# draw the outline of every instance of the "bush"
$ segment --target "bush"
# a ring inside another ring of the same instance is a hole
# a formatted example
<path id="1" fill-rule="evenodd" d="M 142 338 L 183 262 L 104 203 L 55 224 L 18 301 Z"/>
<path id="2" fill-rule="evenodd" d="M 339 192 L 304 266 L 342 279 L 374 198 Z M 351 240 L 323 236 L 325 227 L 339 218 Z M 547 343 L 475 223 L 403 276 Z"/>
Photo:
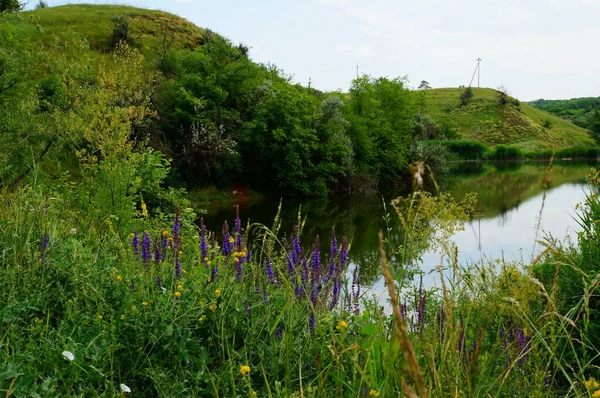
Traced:
<path id="1" fill-rule="evenodd" d="M 436 175 L 446 174 L 449 170 L 448 162 L 452 156 L 448 148 L 439 142 L 434 142 L 429 144 L 425 141 L 417 141 L 412 144 L 409 150 L 409 159 L 411 162 L 422 161 L 433 170 Z"/>
<path id="2" fill-rule="evenodd" d="M 465 89 L 461 94 L 460 97 L 461 106 L 465 106 L 468 105 L 473 97 L 473 92 L 470 86 L 466 88 Z"/>
<path id="3" fill-rule="evenodd" d="M 21 10 L 23 6 L 22 5 L 18 0 L 0 0 L 0 12 L 16 12 Z"/>
<path id="4" fill-rule="evenodd" d="M 434 140 L 423 142 L 427 145 L 432 145 L 439 144 L 445 147 L 449 152 L 454 154 L 461 160 L 482 160 L 488 148 L 485 144 L 476 141 L 466 140 L 446 140 L 432 141 Z"/>
<path id="5" fill-rule="evenodd" d="M 35 9 L 40 9 L 49 7 L 48 6 L 48 5 L 45 1 L 41 0 L 36 4 Z"/>
<path id="6" fill-rule="evenodd" d="M 524 156 L 523 152 L 517 147 L 511 146 L 498 145 L 489 152 L 486 157 L 492 160 L 518 160 L 523 158 Z"/>
<path id="7" fill-rule="evenodd" d="M 112 34 L 110 38 L 110 45 L 112 49 L 116 49 L 118 44 L 122 42 L 127 44 L 132 45 L 134 41 L 130 31 L 129 18 L 127 15 L 121 15 L 117 16 L 114 16 L 110 19 L 113 23 L 113 29 Z"/>

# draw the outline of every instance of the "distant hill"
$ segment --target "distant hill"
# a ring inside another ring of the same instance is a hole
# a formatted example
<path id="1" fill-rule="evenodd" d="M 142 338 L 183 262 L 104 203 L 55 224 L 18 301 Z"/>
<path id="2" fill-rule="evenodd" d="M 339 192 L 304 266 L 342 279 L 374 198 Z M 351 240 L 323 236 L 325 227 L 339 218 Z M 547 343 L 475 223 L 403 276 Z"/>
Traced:
<path id="1" fill-rule="evenodd" d="M 528 103 L 537 108 L 564 118 L 583 128 L 590 129 L 593 115 L 596 110 L 600 111 L 600 97 L 584 97 L 561 100 L 551 100 L 539 99 Z"/>
<path id="2" fill-rule="evenodd" d="M 525 150 L 593 145 L 594 143 L 587 130 L 551 113 L 546 112 L 527 103 L 520 102 L 511 97 L 505 106 L 499 103 L 497 90 L 486 88 L 473 88 L 474 95 L 469 105 L 461 106 L 459 98 L 464 88 L 440 88 L 423 90 L 423 111 L 444 128 L 452 128 L 462 138 L 480 141 L 489 145 L 504 144 L 513 144 Z"/>

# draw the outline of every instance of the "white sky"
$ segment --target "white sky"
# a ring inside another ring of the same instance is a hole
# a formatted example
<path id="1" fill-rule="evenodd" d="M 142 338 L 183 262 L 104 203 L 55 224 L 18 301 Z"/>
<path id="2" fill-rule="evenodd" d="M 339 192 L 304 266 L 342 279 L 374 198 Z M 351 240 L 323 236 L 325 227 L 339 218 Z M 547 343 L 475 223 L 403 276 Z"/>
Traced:
<path id="1" fill-rule="evenodd" d="M 514 96 L 525 101 L 541 98 L 556 99 L 600 95 L 600 0 L 266 0 L 178 0 L 170 1 L 148 0 L 128 0 L 116 2 L 89 0 L 83 2 L 101 4 L 113 3 L 165 10 L 183 17 L 199 26 L 211 29 L 230 39 L 235 44 L 242 42 L 251 47 L 250 55 L 256 62 L 273 63 L 294 77 L 295 81 L 306 85 L 310 77 L 313 87 L 323 90 L 347 90 L 356 74 L 357 63 L 361 73 L 392 77 L 408 75 L 411 86 L 416 87 L 423 78 L 434 87 L 452 87 L 468 85 L 475 68 L 477 58 L 481 56 L 481 86 L 495 88 L 504 84 Z M 49 5 L 66 4 L 64 0 L 48 0 Z M 38 0 L 29 0 L 32 6 Z"/>

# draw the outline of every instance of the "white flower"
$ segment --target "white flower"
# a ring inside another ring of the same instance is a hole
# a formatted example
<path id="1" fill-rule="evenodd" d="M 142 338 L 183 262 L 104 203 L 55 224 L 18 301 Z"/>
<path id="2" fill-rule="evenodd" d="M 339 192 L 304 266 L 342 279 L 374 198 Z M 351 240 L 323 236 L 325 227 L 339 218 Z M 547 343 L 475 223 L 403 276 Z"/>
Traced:
<path id="1" fill-rule="evenodd" d="M 71 235 L 75 235 L 77 233 L 77 229 L 75 228 L 71 228 L 70 231 Z"/>
<path id="2" fill-rule="evenodd" d="M 163 295 L 165 292 L 166 294 L 167 289 L 163 287 L 161 287 Z"/>
<path id="3" fill-rule="evenodd" d="M 122 383 L 121 382 L 120 387 L 121 391 L 125 393 L 127 393 L 131 392 L 131 389 L 126 385 Z"/>
<path id="4" fill-rule="evenodd" d="M 64 358 L 69 360 L 72 361 L 76 358 L 75 357 L 73 353 L 69 351 L 63 351 L 62 354 Z"/>

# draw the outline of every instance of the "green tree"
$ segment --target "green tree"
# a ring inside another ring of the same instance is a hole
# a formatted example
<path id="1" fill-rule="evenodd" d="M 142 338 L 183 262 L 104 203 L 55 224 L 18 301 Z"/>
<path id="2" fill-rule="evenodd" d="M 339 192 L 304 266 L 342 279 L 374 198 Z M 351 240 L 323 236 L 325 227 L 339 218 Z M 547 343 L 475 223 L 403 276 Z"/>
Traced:
<path id="1" fill-rule="evenodd" d="M 464 89 L 460 96 L 460 102 L 461 106 L 465 106 L 469 104 L 473 97 L 474 96 L 472 88 L 469 86 Z"/>
<path id="2" fill-rule="evenodd" d="M 373 78 L 364 76 L 353 81 L 350 93 L 348 119 L 351 125 L 348 131 L 354 146 L 356 163 L 358 171 L 369 174 L 376 180 L 390 182 L 407 171 L 407 151 L 412 139 L 412 122 L 415 111 L 414 99 L 409 90 L 405 88 L 403 79 Z"/>
<path id="3" fill-rule="evenodd" d="M 17 0 L 0 0 L 0 12 L 13 12 L 20 11 L 22 8 L 22 4 Z"/>
<path id="4" fill-rule="evenodd" d="M 592 136 L 596 142 L 600 144 L 600 110 L 596 109 L 590 116 L 588 120 L 589 120 L 589 130 Z"/>

